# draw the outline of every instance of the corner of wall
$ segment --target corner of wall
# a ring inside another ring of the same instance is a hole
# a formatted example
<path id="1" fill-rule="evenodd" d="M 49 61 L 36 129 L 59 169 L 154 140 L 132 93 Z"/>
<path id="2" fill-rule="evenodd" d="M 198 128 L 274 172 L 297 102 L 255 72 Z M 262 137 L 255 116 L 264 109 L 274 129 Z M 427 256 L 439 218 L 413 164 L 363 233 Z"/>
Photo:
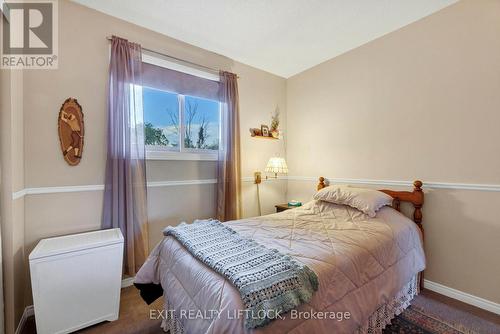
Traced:
<path id="1" fill-rule="evenodd" d="M 1 179 L 0 183 L 1 191 L 1 201 L 0 205 L 1 215 L 2 261 L 3 289 L 4 295 L 3 302 L 5 327 L 6 333 L 14 333 L 23 313 L 25 305 L 25 264 L 24 243 L 24 198 L 14 198 L 12 193 L 24 189 L 24 148 L 23 89 L 23 71 L 17 70 L 0 70 L 2 78 L 0 87 L 1 93 L 1 116 L 0 129 L 1 135 L 0 139 Z"/>

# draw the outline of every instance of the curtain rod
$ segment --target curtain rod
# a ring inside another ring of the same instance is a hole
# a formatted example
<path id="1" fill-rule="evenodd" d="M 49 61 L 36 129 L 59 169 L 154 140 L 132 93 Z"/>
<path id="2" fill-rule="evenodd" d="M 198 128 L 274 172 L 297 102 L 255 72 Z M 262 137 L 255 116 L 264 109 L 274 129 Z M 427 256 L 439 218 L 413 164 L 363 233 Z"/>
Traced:
<path id="1" fill-rule="evenodd" d="M 163 53 L 153 50 L 145 48 L 141 46 L 142 50 L 159 55 L 165 57 L 181 62 L 188 64 L 214 72 L 218 74 L 221 70 L 203 65 L 189 61 L 182 59 Z M 111 39 L 113 38 L 109 36 L 105 38 L 108 40 L 109 41 L 113 40 Z M 236 77 L 239 78 L 239 76 Z"/>

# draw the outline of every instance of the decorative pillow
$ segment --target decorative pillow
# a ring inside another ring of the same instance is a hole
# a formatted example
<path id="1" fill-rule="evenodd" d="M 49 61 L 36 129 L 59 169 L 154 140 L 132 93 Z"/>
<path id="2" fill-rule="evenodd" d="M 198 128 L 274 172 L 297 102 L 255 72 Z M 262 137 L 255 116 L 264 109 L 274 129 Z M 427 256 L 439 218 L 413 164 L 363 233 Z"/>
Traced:
<path id="1" fill-rule="evenodd" d="M 382 207 L 387 205 L 391 205 L 393 201 L 392 197 L 378 190 L 352 187 L 347 185 L 332 185 L 322 189 L 315 194 L 313 199 L 329 202 L 336 204 L 347 205 L 359 210 L 371 217 L 375 217 L 377 211 Z"/>

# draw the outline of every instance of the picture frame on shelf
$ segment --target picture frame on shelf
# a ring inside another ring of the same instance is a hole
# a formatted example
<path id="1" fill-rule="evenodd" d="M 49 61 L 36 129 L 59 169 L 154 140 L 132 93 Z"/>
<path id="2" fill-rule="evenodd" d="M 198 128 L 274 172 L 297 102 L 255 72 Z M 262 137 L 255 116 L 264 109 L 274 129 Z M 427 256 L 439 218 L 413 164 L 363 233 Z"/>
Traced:
<path id="1" fill-rule="evenodd" d="M 265 137 L 269 137 L 270 132 L 269 131 L 269 127 L 266 125 L 262 124 L 261 127 L 261 135 Z"/>

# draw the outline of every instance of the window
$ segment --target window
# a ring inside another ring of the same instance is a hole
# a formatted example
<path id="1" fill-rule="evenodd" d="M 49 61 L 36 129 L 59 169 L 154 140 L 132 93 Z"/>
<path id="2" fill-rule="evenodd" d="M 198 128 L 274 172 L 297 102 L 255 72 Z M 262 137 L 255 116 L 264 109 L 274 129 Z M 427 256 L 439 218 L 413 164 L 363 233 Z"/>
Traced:
<path id="1" fill-rule="evenodd" d="M 184 126 L 184 148 L 202 150 L 218 150 L 219 148 L 220 102 L 189 96 L 180 96 L 184 98 L 183 104 L 184 108 L 183 120 Z"/>
<path id="2" fill-rule="evenodd" d="M 144 56 L 144 66 L 142 96 L 144 115 L 144 123 L 146 151 L 146 158 L 151 159 L 194 160 L 216 160 L 220 146 L 221 120 L 221 110 L 218 95 L 218 77 L 213 76 L 209 79 L 167 68 L 169 62 Z M 175 68 L 179 70 L 179 65 L 175 64 Z"/>
<path id="3" fill-rule="evenodd" d="M 170 148 L 179 148 L 179 125 L 178 121 L 179 115 L 179 97 L 177 94 L 145 87 L 143 87 L 144 134 L 146 147 L 152 149 L 156 147 L 161 149 Z"/>

